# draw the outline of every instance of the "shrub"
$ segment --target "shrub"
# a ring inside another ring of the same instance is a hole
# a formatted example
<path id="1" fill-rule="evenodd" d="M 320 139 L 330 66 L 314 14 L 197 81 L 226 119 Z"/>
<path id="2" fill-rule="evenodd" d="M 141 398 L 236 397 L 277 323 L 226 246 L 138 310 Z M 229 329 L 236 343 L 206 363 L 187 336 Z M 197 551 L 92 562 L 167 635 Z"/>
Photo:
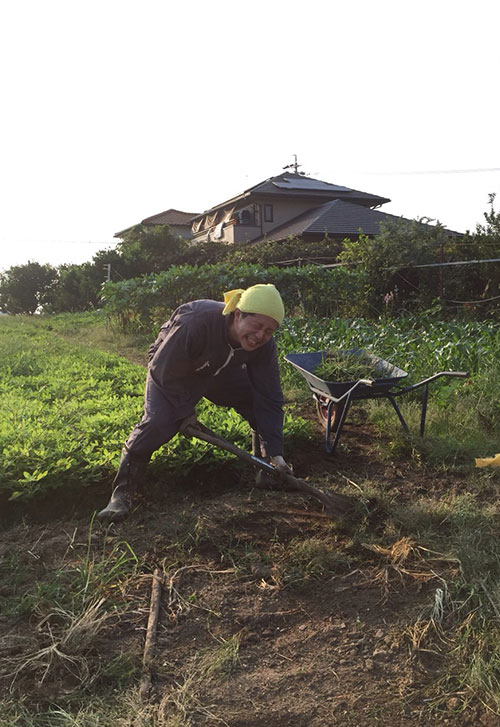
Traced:
<path id="1" fill-rule="evenodd" d="M 346 268 L 326 269 L 314 265 L 297 268 L 262 267 L 258 265 L 246 264 L 235 266 L 224 263 L 214 265 L 192 266 L 175 266 L 162 273 L 116 283 L 106 283 L 103 289 L 103 299 L 107 316 L 128 332 L 161 324 L 177 306 L 190 300 L 205 298 L 222 300 L 225 291 L 240 287 L 245 288 L 258 283 L 274 283 L 281 294 L 288 314 L 331 315 L 335 312 L 349 310 L 351 303 L 351 290 L 352 272 Z"/>

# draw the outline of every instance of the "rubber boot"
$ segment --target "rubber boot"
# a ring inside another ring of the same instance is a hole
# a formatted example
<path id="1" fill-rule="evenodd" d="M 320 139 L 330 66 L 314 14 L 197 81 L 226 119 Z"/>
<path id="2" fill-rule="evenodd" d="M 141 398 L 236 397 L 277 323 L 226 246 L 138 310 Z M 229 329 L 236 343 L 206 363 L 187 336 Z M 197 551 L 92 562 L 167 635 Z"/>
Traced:
<path id="1" fill-rule="evenodd" d="M 121 458 L 118 470 L 113 483 L 113 489 L 112 494 L 107 506 L 96 515 L 99 520 L 113 522 L 118 522 L 127 517 L 131 509 L 132 505 L 133 496 L 146 470 L 148 464 L 148 460 L 138 460 L 133 458 L 126 448 L 123 448 Z"/>

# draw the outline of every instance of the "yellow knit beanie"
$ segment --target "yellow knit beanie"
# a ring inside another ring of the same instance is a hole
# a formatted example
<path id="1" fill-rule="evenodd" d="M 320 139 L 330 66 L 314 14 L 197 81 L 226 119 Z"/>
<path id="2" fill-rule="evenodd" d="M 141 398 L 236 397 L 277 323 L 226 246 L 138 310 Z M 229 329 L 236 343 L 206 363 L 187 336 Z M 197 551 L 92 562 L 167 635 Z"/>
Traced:
<path id="1" fill-rule="evenodd" d="M 229 315 L 237 308 L 242 312 L 266 315 L 274 319 L 280 326 L 285 314 L 284 306 L 280 294 L 273 284 L 258 284 L 245 289 L 237 289 L 224 293 L 224 301 L 226 305 L 222 311 L 223 315 Z"/>

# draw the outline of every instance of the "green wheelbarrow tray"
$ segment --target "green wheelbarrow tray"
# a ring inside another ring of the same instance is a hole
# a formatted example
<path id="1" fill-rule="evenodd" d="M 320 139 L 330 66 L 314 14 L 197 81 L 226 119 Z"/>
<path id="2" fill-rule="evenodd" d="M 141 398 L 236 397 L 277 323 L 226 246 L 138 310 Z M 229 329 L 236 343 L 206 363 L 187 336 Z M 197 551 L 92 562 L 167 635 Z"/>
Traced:
<path id="1" fill-rule="evenodd" d="M 333 352 L 342 357 L 357 357 L 367 362 L 371 370 L 375 372 L 376 377 L 345 382 L 329 381 L 322 379 L 314 373 L 327 354 L 327 351 L 316 351 L 300 353 L 290 353 L 285 356 L 285 360 L 298 370 L 305 379 L 313 395 L 320 420 L 326 429 L 325 444 L 327 452 L 333 453 L 336 448 L 352 401 L 367 399 L 385 398 L 390 401 L 405 432 L 409 434 L 409 429 L 396 401 L 396 397 L 423 387 L 421 416 L 420 421 L 420 436 L 424 435 L 429 389 L 429 384 L 441 377 L 451 377 L 468 378 L 468 372 L 458 371 L 445 371 L 437 373 L 413 385 L 405 386 L 401 383 L 408 373 L 369 351 L 359 348 L 351 349 L 338 349 Z"/>

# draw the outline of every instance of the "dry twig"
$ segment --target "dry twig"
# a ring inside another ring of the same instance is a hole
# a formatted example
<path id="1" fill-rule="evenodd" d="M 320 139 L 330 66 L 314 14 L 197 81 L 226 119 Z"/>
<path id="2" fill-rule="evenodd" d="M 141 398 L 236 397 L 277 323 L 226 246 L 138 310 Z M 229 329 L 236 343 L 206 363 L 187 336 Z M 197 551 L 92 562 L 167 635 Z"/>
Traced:
<path id="1" fill-rule="evenodd" d="M 156 644 L 158 620 L 160 607 L 163 578 L 160 569 L 156 568 L 153 574 L 152 579 L 151 597 L 149 615 L 143 657 L 143 670 L 139 690 L 140 697 L 142 701 L 146 701 L 150 694 L 152 686 L 152 663 Z"/>

